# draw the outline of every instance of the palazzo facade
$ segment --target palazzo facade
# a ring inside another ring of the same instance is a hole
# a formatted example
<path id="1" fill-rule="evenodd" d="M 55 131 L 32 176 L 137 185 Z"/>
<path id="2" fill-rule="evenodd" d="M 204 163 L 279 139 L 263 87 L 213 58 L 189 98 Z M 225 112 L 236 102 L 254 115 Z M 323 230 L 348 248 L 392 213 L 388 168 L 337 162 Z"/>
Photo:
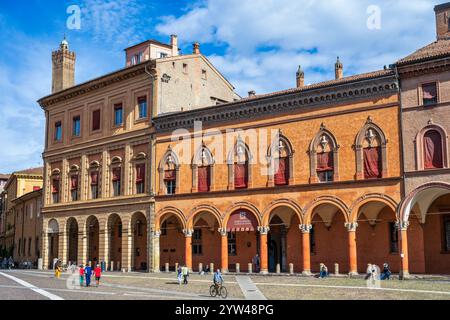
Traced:
<path id="1" fill-rule="evenodd" d="M 193 44 L 193 54 L 179 55 L 177 37 L 172 35 L 170 45 L 151 40 L 126 49 L 126 68 L 73 87 L 75 56 L 65 39 L 53 56 L 53 93 L 39 101 L 47 118 L 44 164 L 42 255 L 46 269 L 55 257 L 65 262 L 105 262 L 109 270 L 137 270 L 158 272 L 186 265 L 193 270 L 212 265 L 225 271 L 290 272 L 309 274 L 318 271 L 320 263 L 325 263 L 331 272 L 354 275 L 365 272 L 368 263 L 378 264 L 389 263 L 393 272 L 406 276 L 410 273 L 450 273 L 450 168 L 448 134 L 450 122 L 450 43 L 449 4 L 436 6 L 437 41 L 382 70 L 345 77 L 343 63 L 338 59 L 335 65 L 335 79 L 305 86 L 303 69 L 297 69 L 297 88 L 261 95 L 250 92 L 247 98 L 239 98 L 232 86 L 200 52 L 199 43 Z M 260 262 L 257 266 L 253 263 L 257 254 Z"/>

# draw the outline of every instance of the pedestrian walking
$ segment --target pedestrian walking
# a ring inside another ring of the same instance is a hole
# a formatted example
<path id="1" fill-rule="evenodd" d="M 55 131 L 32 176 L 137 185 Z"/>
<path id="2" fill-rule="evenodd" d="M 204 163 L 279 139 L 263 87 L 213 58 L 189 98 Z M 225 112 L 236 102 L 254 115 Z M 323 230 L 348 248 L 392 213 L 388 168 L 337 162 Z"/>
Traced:
<path id="1" fill-rule="evenodd" d="M 94 268 L 94 272 L 96 283 L 96 287 L 99 287 L 101 277 L 101 273 L 102 271 L 99 264 L 98 263 L 95 269 Z"/>
<path id="2" fill-rule="evenodd" d="M 83 264 L 81 264 L 79 268 L 79 273 L 80 287 L 83 286 L 84 282 L 85 274 L 85 269 Z"/>
<path id="3" fill-rule="evenodd" d="M 259 272 L 260 270 L 260 258 L 258 252 L 254 257 L 252 262 L 255 267 L 255 272 Z"/>
<path id="4" fill-rule="evenodd" d="M 177 277 L 179 285 L 181 285 L 183 278 L 182 271 L 182 267 L 180 266 L 178 266 L 177 275 Z"/>
<path id="5" fill-rule="evenodd" d="M 367 280 L 372 277 L 373 269 L 373 267 L 371 263 L 370 262 L 367 266 L 365 278 L 363 279 Z"/>
<path id="6" fill-rule="evenodd" d="M 383 270 L 381 274 L 381 280 L 390 280 L 390 277 L 392 273 L 390 270 L 389 264 L 388 263 L 384 263 L 383 266 Z"/>
<path id="7" fill-rule="evenodd" d="M 183 266 L 182 271 L 183 280 L 183 284 L 186 285 L 188 284 L 189 270 L 187 266 Z"/>
<path id="8" fill-rule="evenodd" d="M 11 255 L 8 260 L 8 269 L 11 270 L 14 266 L 14 261 Z"/>
<path id="9" fill-rule="evenodd" d="M 56 264 L 55 269 L 55 276 L 58 280 L 60 278 L 62 271 L 61 263 L 59 260 Z"/>
<path id="10" fill-rule="evenodd" d="M 89 264 L 87 265 L 86 266 L 84 270 L 85 270 L 85 275 L 86 287 L 90 287 L 92 273 L 92 269 L 90 265 Z"/>

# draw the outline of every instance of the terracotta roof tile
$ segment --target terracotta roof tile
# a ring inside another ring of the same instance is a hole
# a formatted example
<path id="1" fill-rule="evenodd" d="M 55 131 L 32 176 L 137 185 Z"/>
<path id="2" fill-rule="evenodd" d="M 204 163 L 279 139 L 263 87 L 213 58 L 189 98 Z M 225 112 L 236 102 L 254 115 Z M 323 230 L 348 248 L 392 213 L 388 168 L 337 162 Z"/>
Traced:
<path id="1" fill-rule="evenodd" d="M 21 174 L 38 175 L 43 175 L 43 171 L 44 169 L 43 167 L 39 167 L 37 168 L 31 168 L 19 171 L 14 172 L 14 174 Z"/>
<path id="2" fill-rule="evenodd" d="M 359 74 L 338 79 L 321 82 L 309 85 L 299 88 L 295 88 L 264 94 L 247 97 L 235 102 L 239 102 L 247 100 L 251 100 L 273 96 L 299 92 L 310 90 L 323 88 L 338 85 L 375 78 L 385 76 L 394 75 L 393 69 L 386 69 L 372 72 Z"/>
<path id="3" fill-rule="evenodd" d="M 398 65 L 402 65 L 429 60 L 429 59 L 442 57 L 450 55 L 450 40 L 446 39 L 442 39 L 444 40 L 439 40 L 432 43 L 422 48 L 402 59 L 397 62 Z"/>

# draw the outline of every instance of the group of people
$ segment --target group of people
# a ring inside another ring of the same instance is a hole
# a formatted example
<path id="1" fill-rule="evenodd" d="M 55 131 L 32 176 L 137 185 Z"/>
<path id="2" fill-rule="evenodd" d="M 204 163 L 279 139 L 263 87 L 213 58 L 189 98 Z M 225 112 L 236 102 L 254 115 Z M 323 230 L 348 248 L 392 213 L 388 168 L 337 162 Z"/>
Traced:
<path id="1" fill-rule="evenodd" d="M 189 268 L 188 267 L 184 265 L 185 266 L 178 266 L 177 275 L 177 277 L 179 285 L 183 284 L 186 285 L 188 284 L 189 270 Z"/>
<path id="2" fill-rule="evenodd" d="M 94 269 L 88 264 L 85 266 L 81 264 L 79 267 L 79 274 L 80 286 L 83 286 L 85 281 L 85 287 L 90 287 L 91 283 L 91 277 L 94 276 L 95 278 L 97 288 L 100 284 L 101 277 L 102 273 L 102 269 L 98 263 Z"/>
<path id="3" fill-rule="evenodd" d="M 14 261 L 12 257 L 11 256 L 8 258 L 4 257 L 2 260 L 0 257 L 1 264 L 1 268 L 3 269 L 7 269 L 12 270 L 10 269 L 14 268 Z"/>
<path id="4" fill-rule="evenodd" d="M 378 278 L 378 276 L 380 280 L 389 280 L 392 274 L 388 263 L 384 263 L 383 265 L 383 269 L 381 273 L 379 273 L 379 267 L 373 264 L 368 264 L 367 270 L 366 273 L 365 280 L 367 280 L 372 277 L 373 278 Z M 320 263 L 320 268 L 318 278 L 324 278 L 329 276 L 328 268 L 327 267 L 324 263 Z"/>

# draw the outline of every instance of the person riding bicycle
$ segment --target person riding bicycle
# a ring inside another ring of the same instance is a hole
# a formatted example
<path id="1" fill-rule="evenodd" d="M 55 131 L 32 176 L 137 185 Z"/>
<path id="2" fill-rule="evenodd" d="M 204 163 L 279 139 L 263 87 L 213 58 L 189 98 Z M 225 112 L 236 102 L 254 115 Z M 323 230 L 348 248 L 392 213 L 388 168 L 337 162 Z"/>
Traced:
<path id="1" fill-rule="evenodd" d="M 214 274 L 213 278 L 214 286 L 217 288 L 221 287 L 224 281 L 223 277 L 220 271 L 220 269 L 217 269 L 217 270 Z"/>

